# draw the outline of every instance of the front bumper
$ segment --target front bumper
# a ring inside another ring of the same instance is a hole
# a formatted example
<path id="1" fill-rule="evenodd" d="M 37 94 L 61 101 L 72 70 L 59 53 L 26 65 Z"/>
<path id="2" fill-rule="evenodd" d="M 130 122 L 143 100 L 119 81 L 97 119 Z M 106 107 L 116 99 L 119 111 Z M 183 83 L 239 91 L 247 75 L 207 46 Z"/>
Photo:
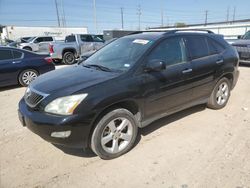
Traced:
<path id="1" fill-rule="evenodd" d="M 19 103 L 18 115 L 22 125 L 26 127 L 36 134 L 43 138 L 45 140 L 51 143 L 76 148 L 87 148 L 89 145 L 88 141 L 91 129 L 91 120 L 89 117 L 79 116 L 81 115 L 61 116 L 53 115 L 42 112 L 32 110 L 28 107 L 23 98 Z M 54 132 L 61 132 L 64 131 L 71 131 L 70 137 L 63 138 L 59 138 L 53 137 L 50 135 Z"/>

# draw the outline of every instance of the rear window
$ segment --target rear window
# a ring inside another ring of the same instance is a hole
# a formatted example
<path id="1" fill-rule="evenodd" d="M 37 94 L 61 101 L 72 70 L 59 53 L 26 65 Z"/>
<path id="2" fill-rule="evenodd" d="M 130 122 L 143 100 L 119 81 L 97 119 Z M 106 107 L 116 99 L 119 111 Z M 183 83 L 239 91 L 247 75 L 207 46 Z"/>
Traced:
<path id="1" fill-rule="evenodd" d="M 0 50 L 0 60 L 9 60 L 13 58 L 11 50 Z"/>
<path id="2" fill-rule="evenodd" d="M 204 57 L 209 55 L 209 51 L 207 42 L 205 37 L 201 36 L 188 36 L 187 38 L 188 42 L 188 46 L 192 56 L 192 59 L 195 59 Z"/>
<path id="3" fill-rule="evenodd" d="M 76 39 L 74 35 L 69 35 L 71 36 L 66 36 L 65 41 L 66 42 L 76 42 Z"/>
<path id="4" fill-rule="evenodd" d="M 20 59 L 22 56 L 24 54 L 18 51 L 15 51 L 14 49 L 13 54 L 14 59 Z"/>

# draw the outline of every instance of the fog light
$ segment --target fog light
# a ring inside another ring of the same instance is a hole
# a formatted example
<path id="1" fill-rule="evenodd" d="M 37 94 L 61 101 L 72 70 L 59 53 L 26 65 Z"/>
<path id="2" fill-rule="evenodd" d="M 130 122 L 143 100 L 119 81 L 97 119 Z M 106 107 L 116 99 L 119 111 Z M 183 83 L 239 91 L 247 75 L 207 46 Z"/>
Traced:
<path id="1" fill-rule="evenodd" d="M 53 132 L 51 133 L 51 137 L 60 138 L 66 138 L 70 136 L 71 135 L 71 131 L 63 131 L 61 132 Z"/>

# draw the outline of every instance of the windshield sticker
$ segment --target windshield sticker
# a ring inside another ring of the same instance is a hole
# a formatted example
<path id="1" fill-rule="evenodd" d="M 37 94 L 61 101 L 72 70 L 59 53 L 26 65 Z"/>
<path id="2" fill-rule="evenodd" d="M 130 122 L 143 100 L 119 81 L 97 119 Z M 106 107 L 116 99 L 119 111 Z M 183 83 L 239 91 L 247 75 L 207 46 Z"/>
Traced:
<path id="1" fill-rule="evenodd" d="M 140 39 L 136 39 L 132 42 L 135 43 L 145 45 L 150 41 L 148 40 Z"/>
<path id="2" fill-rule="evenodd" d="M 130 67 L 130 64 L 124 64 L 124 67 Z"/>

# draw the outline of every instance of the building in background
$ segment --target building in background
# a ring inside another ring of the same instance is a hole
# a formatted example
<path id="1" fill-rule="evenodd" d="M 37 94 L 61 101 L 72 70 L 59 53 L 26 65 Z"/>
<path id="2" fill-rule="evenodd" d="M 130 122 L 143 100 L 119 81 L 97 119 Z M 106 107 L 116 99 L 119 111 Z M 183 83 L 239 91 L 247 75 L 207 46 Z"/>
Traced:
<path id="1" fill-rule="evenodd" d="M 52 36 L 56 38 L 58 40 L 64 40 L 64 39 L 66 35 L 75 34 L 86 34 L 89 32 L 88 31 L 87 27 L 74 27 L 76 28 L 70 27 L 30 27 L 10 26 L 0 26 L 0 30 L 1 38 L 2 40 L 6 39 L 15 40 L 21 37 L 43 36 Z"/>
<path id="2" fill-rule="evenodd" d="M 250 19 L 246 19 L 244 20 L 238 20 L 227 22 L 218 22 L 202 24 L 197 24 L 185 25 L 181 27 L 172 26 L 166 27 L 157 27 L 147 28 L 150 30 L 164 30 L 183 29 L 204 29 L 213 31 L 214 33 L 224 35 L 224 38 L 227 39 L 237 39 L 237 37 L 244 34 L 249 30 L 250 30 Z"/>

